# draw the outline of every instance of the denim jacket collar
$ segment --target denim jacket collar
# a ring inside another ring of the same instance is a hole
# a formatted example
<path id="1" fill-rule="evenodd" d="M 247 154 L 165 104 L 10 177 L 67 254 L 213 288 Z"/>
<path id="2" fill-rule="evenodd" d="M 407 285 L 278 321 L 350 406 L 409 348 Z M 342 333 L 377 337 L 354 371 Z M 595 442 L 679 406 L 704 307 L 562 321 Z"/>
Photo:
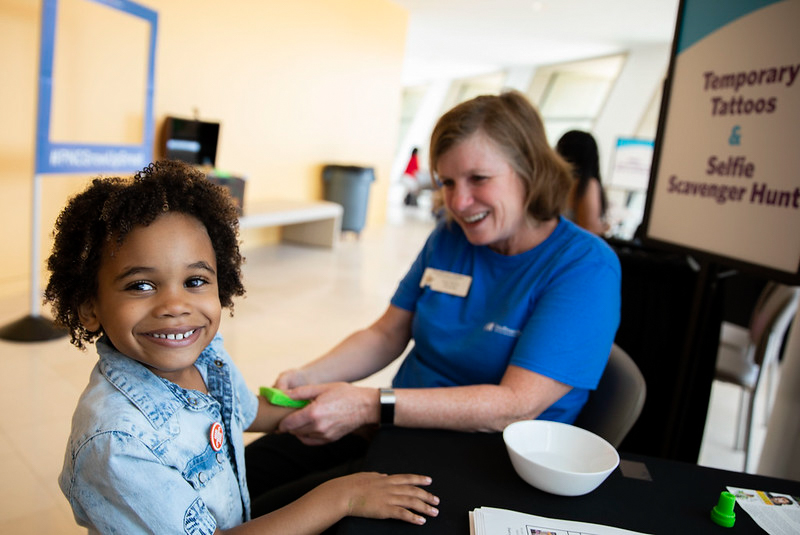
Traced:
<path id="1" fill-rule="evenodd" d="M 163 379 L 152 372 L 139 362 L 122 354 L 115 349 L 107 337 L 105 335 L 95 343 L 100 357 L 99 366 L 101 372 L 113 386 L 123 394 L 146 418 L 155 429 L 159 429 L 168 422 L 176 412 L 187 407 L 201 411 L 212 401 L 209 397 L 183 389 Z M 195 364 L 208 383 L 207 370 L 215 368 L 209 364 L 220 362 L 214 359 L 214 354 L 222 342 L 218 334 L 198 358 Z"/>

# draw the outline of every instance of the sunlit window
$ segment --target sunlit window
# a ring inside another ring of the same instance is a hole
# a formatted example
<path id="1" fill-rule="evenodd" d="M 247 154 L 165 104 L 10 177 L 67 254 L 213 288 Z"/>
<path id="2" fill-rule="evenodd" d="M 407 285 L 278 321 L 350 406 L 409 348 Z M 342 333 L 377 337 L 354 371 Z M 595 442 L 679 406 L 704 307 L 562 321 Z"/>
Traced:
<path id="1" fill-rule="evenodd" d="M 428 88 L 425 84 L 418 86 L 409 86 L 403 88 L 400 120 L 398 136 L 400 140 L 404 139 L 419 109 Z"/>
<path id="2" fill-rule="evenodd" d="M 528 95 L 540 110 L 549 140 L 553 143 L 565 132 L 572 129 L 591 131 L 605 103 L 625 60 L 624 54 L 607 57 L 554 65 L 537 69 Z"/>
<path id="3" fill-rule="evenodd" d="M 456 105 L 481 95 L 494 94 L 499 94 L 502 89 L 506 76 L 504 71 L 495 73 L 458 80 L 453 83 L 447 99 L 444 103 L 443 112 L 450 109 Z"/>
<path id="4" fill-rule="evenodd" d="M 662 97 L 663 95 L 663 84 L 658 86 L 650 102 L 646 111 L 635 132 L 635 137 L 646 139 L 655 139 L 657 132 Z"/>

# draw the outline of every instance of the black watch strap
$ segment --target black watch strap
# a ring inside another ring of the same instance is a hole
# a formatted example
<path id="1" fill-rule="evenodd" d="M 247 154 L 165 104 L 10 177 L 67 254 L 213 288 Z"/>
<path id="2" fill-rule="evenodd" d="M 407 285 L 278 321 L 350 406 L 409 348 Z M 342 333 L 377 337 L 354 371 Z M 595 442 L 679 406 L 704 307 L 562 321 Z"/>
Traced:
<path id="1" fill-rule="evenodd" d="M 380 426 L 390 426 L 394 425 L 395 407 L 396 396 L 394 390 L 390 388 L 379 388 L 380 410 Z"/>

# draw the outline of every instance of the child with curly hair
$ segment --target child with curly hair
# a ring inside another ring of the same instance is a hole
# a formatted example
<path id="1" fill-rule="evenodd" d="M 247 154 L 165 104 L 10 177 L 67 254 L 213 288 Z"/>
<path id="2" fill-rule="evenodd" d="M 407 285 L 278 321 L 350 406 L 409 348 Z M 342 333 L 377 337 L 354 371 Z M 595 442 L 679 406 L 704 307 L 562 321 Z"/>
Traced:
<path id="1" fill-rule="evenodd" d="M 54 248 L 47 264 L 51 274 L 44 297 L 52 304 L 57 323 L 68 328 L 72 343 L 81 349 L 95 340 L 99 358 L 76 409 L 59 484 L 71 505 L 77 522 L 93 533 L 319 533 L 347 515 L 399 519 L 420 525 L 426 521 L 422 514 L 435 516 L 438 498 L 419 487 L 431 483 L 427 476 L 357 473 L 327 481 L 290 504 L 251 521 L 244 460 L 243 431 L 271 432 L 291 409 L 274 405 L 249 391 L 239 370 L 226 352 L 218 330 L 223 306 L 233 311 L 232 297 L 245 294 L 241 278 L 237 210 L 223 189 L 210 183 L 199 171 L 178 162 L 165 161 L 152 164 L 131 178 L 96 178 L 87 189 L 70 200 L 56 222 Z"/>

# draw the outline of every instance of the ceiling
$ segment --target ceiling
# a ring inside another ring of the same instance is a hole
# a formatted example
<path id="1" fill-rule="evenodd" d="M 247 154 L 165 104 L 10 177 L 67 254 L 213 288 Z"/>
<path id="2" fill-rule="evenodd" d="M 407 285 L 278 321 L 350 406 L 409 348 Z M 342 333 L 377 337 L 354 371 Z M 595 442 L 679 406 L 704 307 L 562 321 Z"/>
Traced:
<path id="1" fill-rule="evenodd" d="M 416 85 L 438 78 L 456 78 L 492 72 L 515 66 L 534 66 L 615 54 L 636 47 L 668 44 L 672 42 L 679 0 L 392 0 L 409 11 L 409 21 L 403 77 L 403 85 Z"/>

